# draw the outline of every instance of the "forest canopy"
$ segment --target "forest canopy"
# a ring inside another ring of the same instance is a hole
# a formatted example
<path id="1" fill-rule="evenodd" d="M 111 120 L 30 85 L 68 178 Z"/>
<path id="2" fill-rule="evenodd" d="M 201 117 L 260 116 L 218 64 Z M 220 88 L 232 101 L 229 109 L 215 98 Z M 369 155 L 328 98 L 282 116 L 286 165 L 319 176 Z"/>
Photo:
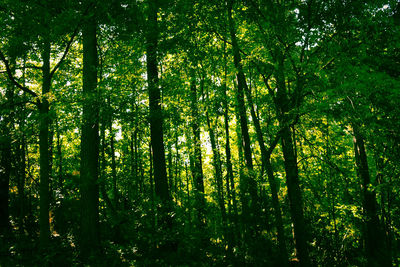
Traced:
<path id="1" fill-rule="evenodd" d="M 0 266 L 345 266 L 399 266 L 400 260 L 400 3 L 396 0 L 330 0 L 104 0 L 0 0 L 0 153 Z"/>

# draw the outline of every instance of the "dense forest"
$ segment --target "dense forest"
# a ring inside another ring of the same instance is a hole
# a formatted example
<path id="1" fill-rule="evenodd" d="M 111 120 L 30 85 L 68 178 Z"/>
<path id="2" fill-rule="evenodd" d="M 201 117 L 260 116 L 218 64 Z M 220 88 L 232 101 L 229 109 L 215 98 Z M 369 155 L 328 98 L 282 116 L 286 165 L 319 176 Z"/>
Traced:
<path id="1" fill-rule="evenodd" d="M 400 2 L 396 0 L 131 0 L 0 0 L 0 266 L 365 266 L 400 266 Z"/>

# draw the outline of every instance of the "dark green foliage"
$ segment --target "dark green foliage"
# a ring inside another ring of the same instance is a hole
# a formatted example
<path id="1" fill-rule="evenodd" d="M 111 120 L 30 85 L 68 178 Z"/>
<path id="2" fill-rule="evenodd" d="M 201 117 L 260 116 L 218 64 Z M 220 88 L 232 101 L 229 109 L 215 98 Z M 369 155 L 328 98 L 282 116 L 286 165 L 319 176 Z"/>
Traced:
<path id="1" fill-rule="evenodd" d="M 308 0 L 304 1 L 216 0 L 77 1 L 1 0 L 0 5 L 0 198 L 0 266 L 398 266 L 400 257 L 400 182 L 400 71 L 400 4 L 396 1 L 338 1 Z"/>

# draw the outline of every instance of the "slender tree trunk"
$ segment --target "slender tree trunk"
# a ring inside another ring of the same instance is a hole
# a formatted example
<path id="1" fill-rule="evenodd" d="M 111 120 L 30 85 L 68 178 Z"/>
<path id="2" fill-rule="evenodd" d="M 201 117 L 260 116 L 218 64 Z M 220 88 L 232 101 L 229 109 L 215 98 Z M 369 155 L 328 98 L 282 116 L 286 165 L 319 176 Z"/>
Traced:
<path id="1" fill-rule="evenodd" d="M 50 235 L 49 215 L 50 197 L 49 186 L 50 164 L 49 141 L 49 103 L 45 97 L 43 97 L 39 105 L 39 142 L 40 164 L 40 214 L 39 218 L 40 232 L 40 247 L 43 249 L 48 246 Z M 50 65 L 50 42 L 49 37 L 47 34 L 44 38 L 42 56 L 43 61 L 42 74 L 43 81 L 42 82 L 42 95 L 44 96 L 49 93 L 51 88 Z"/>
<path id="2" fill-rule="evenodd" d="M 212 150 L 213 154 L 213 164 L 215 172 L 216 183 L 217 187 L 217 198 L 221 213 L 223 230 L 224 234 L 225 238 L 227 234 L 227 220 L 225 204 L 225 200 L 223 188 L 223 184 L 222 163 L 221 163 L 219 147 L 217 145 L 217 139 L 214 132 L 215 126 L 211 122 L 209 114 L 208 109 L 206 109 L 206 118 L 211 145 Z M 201 87 L 202 94 L 204 97 L 203 89 Z M 208 107 L 211 104 L 209 103 Z M 207 98 L 208 100 L 208 93 Z"/>
<path id="3" fill-rule="evenodd" d="M 19 216 L 18 220 L 20 234 L 24 236 L 25 230 L 25 223 L 26 205 L 26 201 L 25 186 L 27 173 L 26 171 L 27 167 L 26 154 L 26 139 L 25 130 L 26 128 L 25 123 L 26 115 L 26 111 L 24 107 L 22 107 L 20 112 L 18 112 L 18 120 L 19 128 L 21 136 L 21 139 L 18 146 L 18 152 L 19 170 L 18 175 L 19 175 L 17 187 L 18 187 L 18 194 L 19 200 L 18 198 L 19 208 Z M 25 70 L 23 70 L 22 77 L 23 84 L 25 87 Z M 25 58 L 22 65 L 25 66 Z M 24 99 L 27 97 L 25 96 L 22 98 Z"/>
<path id="4" fill-rule="evenodd" d="M 0 235 L 6 234 L 9 230 L 9 209 L 8 205 L 9 199 L 9 185 L 11 169 L 11 141 L 10 136 L 3 132 L 0 141 L 0 151 L 1 155 L 0 168 Z"/>
<path id="5" fill-rule="evenodd" d="M 187 201 L 186 200 L 187 211 L 186 211 L 188 218 L 187 217 L 189 228 L 190 230 L 192 226 L 191 223 L 191 204 L 190 191 L 189 187 L 190 183 L 190 179 L 189 177 L 187 164 L 185 161 L 185 173 L 186 183 Z"/>
<path id="6" fill-rule="evenodd" d="M 254 179 L 252 155 L 250 141 L 247 117 L 244 99 L 244 91 L 247 90 L 247 84 L 243 69 L 241 57 L 236 35 L 235 25 L 232 16 L 232 8 L 233 2 L 232 0 L 228 0 L 228 4 L 227 8 L 228 16 L 229 29 L 232 45 L 232 51 L 234 59 L 234 63 L 237 73 L 237 90 L 236 95 L 238 118 L 240 123 L 241 139 L 246 166 L 246 171 L 242 174 L 243 180 L 241 183 L 242 196 L 244 197 L 243 202 L 243 212 L 244 218 L 249 225 L 251 234 L 254 234 L 256 222 L 255 221 L 255 216 L 258 212 L 258 200 L 257 185 Z M 247 194 L 249 194 L 249 199 L 247 199 Z"/>
<path id="7" fill-rule="evenodd" d="M 118 209 L 118 197 L 117 178 L 116 162 L 115 151 L 115 147 L 114 140 L 115 142 L 114 135 L 112 125 L 113 123 L 112 118 L 112 114 L 109 114 L 110 118 L 109 124 L 110 140 L 111 160 L 112 160 L 111 165 L 112 174 L 113 192 L 113 197 L 114 207 Z M 112 112 L 111 110 L 110 99 L 109 99 L 108 103 L 110 112 Z"/>
<path id="8" fill-rule="evenodd" d="M 209 133 L 213 154 L 213 163 L 215 171 L 215 175 L 217 187 L 217 191 L 218 203 L 220 207 L 224 232 L 226 232 L 227 228 L 227 218 L 225 204 L 225 200 L 223 188 L 222 171 L 222 165 L 220 157 L 219 149 L 217 146 L 215 133 L 212 127 L 208 112 L 206 112 L 206 116 Z"/>
<path id="9" fill-rule="evenodd" d="M 12 165 L 11 164 L 12 149 L 11 140 L 12 142 L 11 130 L 13 127 L 13 113 L 12 109 L 13 109 L 14 88 L 10 81 L 7 87 L 6 96 L 8 110 L 5 110 L 4 114 L 2 114 L 3 120 L 0 121 L 0 239 L 2 239 L 4 235 L 10 234 L 9 211 L 9 185 Z"/>
<path id="10" fill-rule="evenodd" d="M 261 153 L 261 157 L 262 163 L 267 174 L 268 180 L 270 187 L 272 198 L 272 203 L 274 211 L 275 216 L 277 231 L 277 235 L 280 252 L 281 260 L 282 265 L 288 265 L 288 257 L 284 232 L 282 216 L 278 195 L 277 186 L 272 166 L 270 160 L 270 156 L 279 139 L 279 135 L 273 141 L 269 150 L 266 148 L 262 131 L 258 116 L 257 116 L 255 111 L 251 93 L 250 89 L 246 88 L 247 90 L 245 91 L 248 102 L 250 109 L 253 122 L 256 130 L 257 138 Z"/>
<path id="11" fill-rule="evenodd" d="M 153 155 L 153 165 L 154 171 L 155 191 L 156 195 L 163 203 L 168 210 L 171 198 L 168 188 L 164 143 L 163 130 L 163 117 L 160 99 L 161 94 L 158 81 L 157 56 L 158 34 L 158 29 L 157 16 L 158 8 L 156 0 L 148 0 L 148 13 L 146 41 L 147 59 L 146 57 L 147 65 L 147 77 L 148 81 L 149 103 L 150 109 L 149 113 L 150 129 L 151 143 Z"/>
<path id="12" fill-rule="evenodd" d="M 196 206 L 198 210 L 198 217 L 200 224 L 205 224 L 205 209 L 204 186 L 204 181 L 202 165 L 201 143 L 200 136 L 200 127 L 198 123 L 198 116 L 199 118 L 198 109 L 196 83 L 194 75 L 194 71 L 192 68 L 191 73 L 191 82 L 190 86 L 191 100 L 191 105 L 192 119 L 191 124 L 193 135 L 193 153 L 192 157 L 194 161 L 193 175 L 193 179 L 195 187 Z"/>
<path id="13" fill-rule="evenodd" d="M 224 41 L 224 49 L 223 53 L 224 63 L 224 73 L 223 92 L 224 118 L 225 142 L 225 150 L 227 171 L 226 178 L 225 176 L 226 182 L 229 212 L 232 217 L 232 225 L 233 229 L 232 242 L 234 246 L 239 238 L 238 228 L 239 230 L 238 211 L 236 197 L 236 192 L 234 180 L 233 169 L 231 157 L 230 139 L 229 122 L 229 108 L 227 92 L 227 71 L 226 48 L 226 44 Z"/>
<path id="14" fill-rule="evenodd" d="M 359 132 L 357 126 L 353 125 L 354 139 L 354 146 L 356 162 L 358 173 L 361 179 L 363 198 L 363 206 L 366 224 L 366 231 L 365 235 L 366 253 L 367 262 L 368 266 L 391 266 L 391 259 L 387 257 L 390 255 L 386 249 L 385 239 L 377 211 L 377 204 L 375 192 L 371 188 L 371 182 L 368 161 L 363 138 Z"/>
<path id="15" fill-rule="evenodd" d="M 81 243 L 81 254 L 84 259 L 87 259 L 98 252 L 100 243 L 99 232 L 99 199 L 98 176 L 99 142 L 99 104 L 97 101 L 98 96 L 97 85 L 97 69 L 98 63 L 96 30 L 97 32 L 97 24 L 94 13 L 90 13 L 84 22 L 82 34 L 83 40 L 83 102 L 81 148 Z"/>
<path id="16" fill-rule="evenodd" d="M 175 148 L 176 152 L 175 159 L 175 183 L 174 181 L 175 188 L 175 192 L 176 202 L 177 204 L 180 199 L 180 195 L 179 195 L 181 183 L 180 176 L 180 157 L 179 153 L 178 136 L 178 126 L 176 126 L 175 135 Z M 179 190 L 178 187 L 178 182 L 179 184 Z"/>
<path id="17" fill-rule="evenodd" d="M 64 194 L 64 190 L 63 181 L 64 180 L 63 173 L 63 164 L 62 145 L 61 132 L 59 128 L 59 121 L 60 120 L 56 119 L 55 123 L 56 129 L 57 142 L 57 146 L 58 166 L 58 187 L 60 190 L 61 194 Z"/>
<path id="18" fill-rule="evenodd" d="M 54 194 L 55 190 L 53 189 L 57 188 L 57 184 L 54 183 L 54 127 L 52 119 L 50 114 L 52 113 L 50 104 L 49 107 L 48 117 L 49 129 L 49 209 L 50 207 L 50 203 L 54 202 Z M 54 227 L 50 224 L 50 230 Z M 53 211 L 49 210 L 50 214 L 53 213 L 51 212 Z M 50 222 L 53 220 L 50 217 Z"/>
<path id="19" fill-rule="evenodd" d="M 390 196 L 390 189 L 382 191 L 380 196 L 381 202 L 381 214 L 382 214 L 381 218 L 383 231 L 386 237 L 387 258 L 392 261 L 393 246 L 392 245 L 393 236 L 391 219 Z M 385 184 L 384 173 L 384 159 L 381 155 L 377 155 L 376 164 L 376 168 L 377 172 L 376 177 L 376 181 L 381 185 Z M 391 181 L 388 183 L 391 184 Z"/>
<path id="20" fill-rule="evenodd" d="M 173 201 L 174 189 L 174 182 L 173 184 L 174 177 L 173 172 L 172 155 L 172 145 L 170 141 L 168 141 L 167 150 L 168 148 L 168 172 L 169 190 L 171 193 L 171 197 Z M 171 131 L 168 132 L 171 134 Z M 171 136 L 170 137 L 171 139 Z"/>
<path id="21" fill-rule="evenodd" d="M 106 166 L 107 166 L 105 154 L 106 147 L 106 143 L 105 132 L 108 122 L 105 118 L 106 118 L 105 111 L 104 109 L 101 109 L 100 114 L 100 118 L 104 118 L 99 123 L 100 132 L 99 141 L 99 158 L 100 170 L 99 175 L 101 183 L 99 183 L 98 187 L 107 208 L 107 211 L 110 211 L 110 215 L 115 218 L 117 215 L 116 211 L 115 206 L 111 200 L 107 192 L 106 183 Z"/>
<path id="22" fill-rule="evenodd" d="M 138 195 L 138 188 L 137 190 L 138 184 L 137 163 L 137 151 L 136 144 L 137 134 L 137 130 L 135 129 L 130 132 L 129 144 L 130 158 L 130 173 L 132 178 L 132 182 L 130 186 L 130 194 L 133 194 L 133 198 L 136 199 Z"/>
<path id="23" fill-rule="evenodd" d="M 153 219 L 153 226 L 155 230 L 157 226 L 157 213 L 155 212 L 156 208 L 155 201 L 155 193 L 154 184 L 153 165 L 153 160 L 151 142 L 149 145 L 149 152 L 150 166 L 149 170 L 150 188 L 150 198 L 151 208 L 151 212 Z"/>
<path id="24" fill-rule="evenodd" d="M 286 86 L 284 68 L 284 57 L 278 49 L 277 61 L 278 65 L 277 71 L 275 74 L 277 82 L 277 92 L 274 100 L 280 126 L 282 153 L 283 151 L 284 164 L 286 176 L 286 182 L 288 193 L 289 203 L 293 225 L 295 242 L 296 249 L 301 266 L 311 266 L 308 249 L 308 233 L 304 219 L 303 206 L 304 206 L 299 181 L 299 177 L 296 150 L 296 141 L 293 139 L 291 125 L 292 122 L 289 116 L 289 112 L 291 109 L 289 98 L 286 91 Z"/>
<path id="25" fill-rule="evenodd" d="M 25 146 L 26 146 L 25 142 L 25 137 L 24 133 L 20 133 L 22 134 L 21 139 L 18 150 L 19 157 L 19 171 L 18 173 L 19 175 L 17 187 L 18 187 L 19 207 L 19 221 L 18 223 L 20 232 L 23 233 L 24 231 L 24 227 L 25 205 L 25 191 L 26 169 L 26 155 Z M 21 123 L 20 124 L 21 129 L 24 129 L 24 123 L 19 122 Z M 23 122 L 24 119 L 20 120 Z"/>
<path id="26" fill-rule="evenodd" d="M 289 201 L 294 230 L 294 234 L 296 243 L 296 247 L 298 254 L 299 259 L 302 266 L 310 266 L 310 261 L 308 253 L 307 236 L 307 232 L 305 223 L 304 219 L 303 208 L 303 202 L 299 184 L 297 160 L 294 150 L 294 144 L 289 127 L 284 126 L 281 130 L 281 143 L 283 152 L 285 169 L 286 175 L 286 182 L 288 190 Z"/>

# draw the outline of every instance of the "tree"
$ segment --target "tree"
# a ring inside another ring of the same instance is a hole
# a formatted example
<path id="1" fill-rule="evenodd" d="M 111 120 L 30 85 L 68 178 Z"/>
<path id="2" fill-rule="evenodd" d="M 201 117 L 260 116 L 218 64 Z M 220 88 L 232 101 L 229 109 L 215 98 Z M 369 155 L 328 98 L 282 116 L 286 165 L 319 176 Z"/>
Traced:
<path id="1" fill-rule="evenodd" d="M 81 163 L 80 170 L 81 180 L 80 184 L 81 196 L 81 251 L 83 258 L 87 258 L 95 256 L 99 249 L 100 244 L 99 231 L 99 206 L 98 171 L 99 167 L 98 163 L 99 157 L 99 109 L 97 85 L 97 74 L 98 60 L 96 35 L 97 29 L 96 14 L 93 10 L 85 19 L 82 30 L 83 42 L 83 99 L 82 122 L 81 151 Z"/>
<path id="2" fill-rule="evenodd" d="M 159 7 L 157 1 L 153 0 L 149 0 L 147 10 L 146 46 L 146 56 L 147 72 L 149 101 L 149 116 L 151 136 L 151 142 L 153 158 L 155 189 L 156 195 L 163 203 L 163 205 L 168 206 L 171 199 L 170 193 L 168 187 L 168 182 L 166 168 L 165 154 L 163 132 L 163 116 L 161 106 L 161 101 L 160 96 L 161 94 L 159 85 L 157 56 L 158 54 L 157 46 L 158 42 L 158 30 L 157 15 Z"/>

